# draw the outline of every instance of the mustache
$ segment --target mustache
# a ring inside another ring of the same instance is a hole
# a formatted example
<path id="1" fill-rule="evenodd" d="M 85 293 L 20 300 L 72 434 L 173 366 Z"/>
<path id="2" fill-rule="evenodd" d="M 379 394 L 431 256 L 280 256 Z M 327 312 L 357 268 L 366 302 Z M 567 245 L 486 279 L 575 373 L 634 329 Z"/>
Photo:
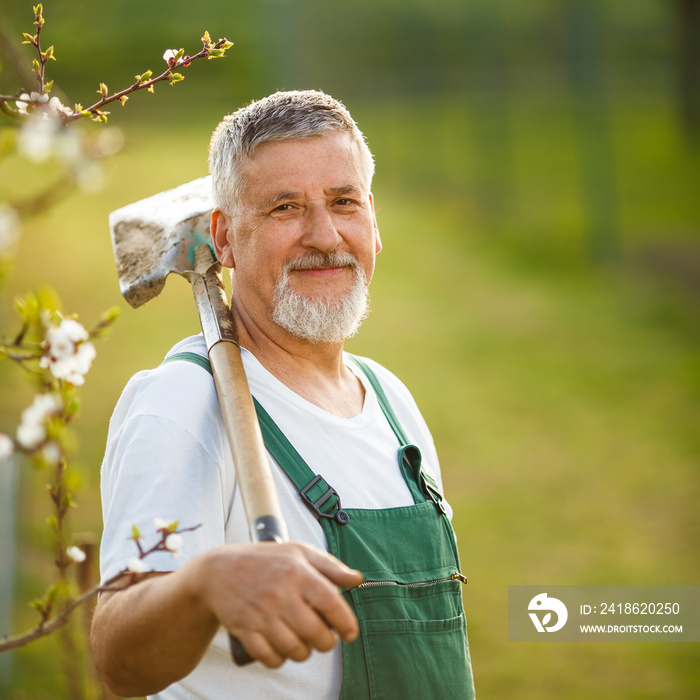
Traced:
<path id="1" fill-rule="evenodd" d="M 296 270 L 333 268 L 342 267 L 350 267 L 353 269 L 359 268 L 359 263 L 356 257 L 350 253 L 346 252 L 340 252 L 322 253 L 319 252 L 315 253 L 311 253 L 288 260 L 283 264 L 283 272 L 287 273 Z"/>

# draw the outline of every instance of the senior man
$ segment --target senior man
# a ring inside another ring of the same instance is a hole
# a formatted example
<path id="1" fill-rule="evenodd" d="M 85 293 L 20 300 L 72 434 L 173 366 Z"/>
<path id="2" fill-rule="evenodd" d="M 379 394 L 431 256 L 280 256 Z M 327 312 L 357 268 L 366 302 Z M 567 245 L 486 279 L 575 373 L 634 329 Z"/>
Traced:
<path id="1" fill-rule="evenodd" d="M 201 335 L 187 338 L 174 347 L 159 368 L 135 374 L 123 392 L 111 421 L 102 475 L 104 530 L 101 559 L 103 581 L 122 571 L 134 552 L 129 537 L 133 522 L 145 533 L 158 516 L 199 528 L 185 535 L 182 558 L 161 554 L 149 559 L 153 571 L 137 584 L 101 595 L 93 621 L 92 643 L 97 666 L 112 690 L 126 696 L 149 694 L 157 698 L 295 698 L 472 698 L 473 686 L 462 599 L 462 580 L 449 509 L 441 494 L 439 465 L 430 433 L 408 390 L 380 364 L 344 353 L 344 341 L 356 332 L 368 309 L 368 287 L 381 246 L 371 190 L 374 160 L 358 127 L 342 104 L 318 91 L 278 92 L 226 116 L 214 133 L 209 150 L 214 202 L 210 232 L 219 262 L 232 270 L 232 305 L 245 368 L 292 542 L 288 544 L 251 543 Z M 227 633 L 233 634 L 257 662 L 239 668 L 230 660 Z"/>

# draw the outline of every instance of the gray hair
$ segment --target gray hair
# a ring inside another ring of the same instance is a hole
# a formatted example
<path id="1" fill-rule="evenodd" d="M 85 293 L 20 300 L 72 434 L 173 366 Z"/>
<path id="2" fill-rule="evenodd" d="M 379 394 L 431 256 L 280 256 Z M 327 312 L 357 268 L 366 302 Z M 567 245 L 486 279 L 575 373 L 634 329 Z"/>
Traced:
<path id="1" fill-rule="evenodd" d="M 245 161 L 253 157 L 256 148 L 266 142 L 304 139 L 338 133 L 348 133 L 360 147 L 362 163 L 370 185 L 374 172 L 374 160 L 364 136 L 344 105 L 323 92 L 313 90 L 278 92 L 248 105 L 225 117 L 213 132 L 209 149 L 209 170 L 212 176 L 212 192 L 214 206 L 228 214 L 232 214 L 245 186 L 243 168 Z"/>

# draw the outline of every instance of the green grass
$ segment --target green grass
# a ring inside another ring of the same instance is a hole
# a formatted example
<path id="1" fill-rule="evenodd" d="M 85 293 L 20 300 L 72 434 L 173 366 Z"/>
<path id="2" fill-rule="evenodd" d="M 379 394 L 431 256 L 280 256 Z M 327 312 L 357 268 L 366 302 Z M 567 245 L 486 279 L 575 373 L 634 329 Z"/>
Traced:
<path id="1" fill-rule="evenodd" d="M 435 114 L 411 104 L 351 105 L 378 155 L 376 198 L 384 245 L 373 286 L 373 312 L 351 349 L 384 362 L 412 389 L 435 435 L 468 583 L 465 592 L 477 689 L 481 698 L 666 699 L 696 698 L 700 685 L 696 644 L 516 644 L 507 642 L 507 586 L 514 584 L 698 584 L 697 542 L 700 534 L 697 427 L 699 390 L 697 289 L 683 273 L 664 278 L 658 266 L 640 267 L 635 254 L 653 242 L 672 250 L 680 242 L 697 246 L 700 218 L 689 184 L 698 174 L 697 158 L 684 152 L 669 111 L 657 102 L 617 105 L 612 115 L 619 230 L 625 256 L 620 263 L 594 267 L 588 260 L 577 151 L 569 111 L 521 99 L 511 105 L 510 146 L 475 142 L 485 115 L 470 114 L 480 106 L 446 100 Z M 110 339 L 98 345 L 98 355 L 83 392 L 83 411 L 79 422 L 84 488 L 72 520 L 75 531 L 100 531 L 99 466 L 110 413 L 127 378 L 138 369 L 156 365 L 173 342 L 199 328 L 186 282 L 173 278 L 161 298 L 136 311 L 120 300 L 108 237 L 107 213 L 124 204 L 204 174 L 209 122 L 157 129 L 130 126 L 127 151 L 112 166 L 110 186 L 97 196 L 71 199 L 27 229 L 10 287 L 13 294 L 46 280 L 60 292 L 66 308 L 90 326 L 104 309 L 116 304 L 124 310 Z M 24 479 L 20 552 L 24 572 L 16 606 L 22 623 L 28 623 L 25 593 L 37 594 L 47 499 L 37 476 Z M 15 697 L 61 697 L 59 671 L 46 642 L 16 656 Z M 0 429 L 11 429 L 21 408 L 31 399 L 5 362 L 0 367 L 3 390 Z M 500 152 L 508 156 L 482 177 L 484 158 Z M 6 303 L 0 314 L 3 331 L 15 327 Z"/>

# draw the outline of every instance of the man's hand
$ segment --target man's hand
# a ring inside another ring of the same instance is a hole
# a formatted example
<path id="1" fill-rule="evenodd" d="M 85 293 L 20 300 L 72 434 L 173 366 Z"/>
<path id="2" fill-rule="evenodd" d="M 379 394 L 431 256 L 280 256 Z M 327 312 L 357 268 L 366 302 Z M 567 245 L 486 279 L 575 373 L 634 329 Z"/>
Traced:
<path id="1" fill-rule="evenodd" d="M 205 554 L 202 569 L 205 575 L 202 597 L 222 625 L 243 644 L 250 656 L 269 667 L 279 667 L 286 659 L 305 660 L 313 650 L 329 651 L 339 639 L 352 642 L 359 633 L 357 621 L 352 611 L 339 592 L 338 587 L 348 588 L 362 583 L 362 575 L 326 553 L 311 546 L 297 543 L 283 544 L 260 543 L 255 545 L 227 545 Z"/>
<path id="2" fill-rule="evenodd" d="M 227 544 L 200 555 L 172 574 L 153 575 L 136 585 L 101 596 L 94 615 L 91 639 L 96 666 L 113 692 L 129 697 L 156 693 L 190 673 L 200 661 L 221 624 L 242 643 L 251 657 L 272 668 L 280 666 L 286 659 L 305 660 L 313 650 L 329 651 L 339 639 L 350 642 L 358 636 L 358 623 L 351 609 L 340 593 L 338 587 L 348 588 L 362 583 L 362 575 L 325 552 L 302 543 Z"/>

